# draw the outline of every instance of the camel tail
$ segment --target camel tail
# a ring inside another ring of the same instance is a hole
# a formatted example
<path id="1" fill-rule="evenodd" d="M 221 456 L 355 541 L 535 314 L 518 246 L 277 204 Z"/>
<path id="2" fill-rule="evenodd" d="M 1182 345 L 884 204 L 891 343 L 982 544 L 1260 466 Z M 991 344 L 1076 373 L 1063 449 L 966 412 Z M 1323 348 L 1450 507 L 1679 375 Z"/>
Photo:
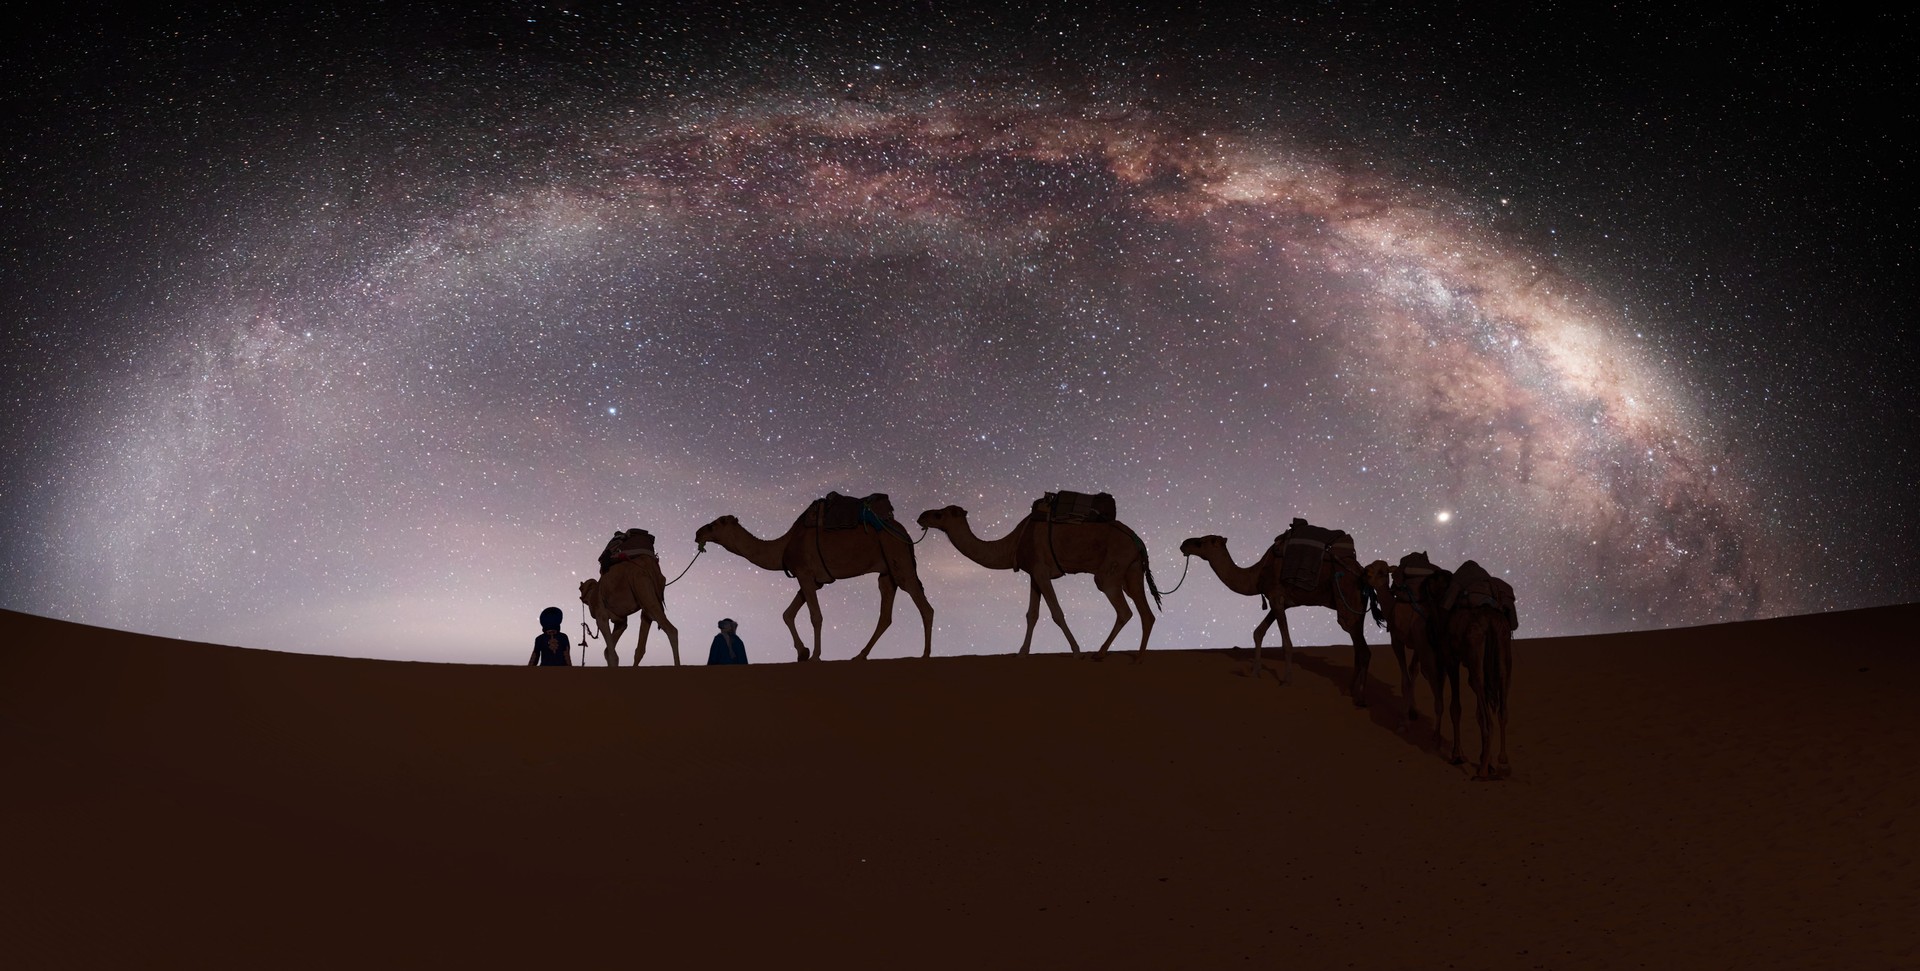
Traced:
<path id="1" fill-rule="evenodd" d="M 1381 628 L 1386 628 L 1386 622 L 1381 603 L 1377 594 L 1370 583 L 1362 583 L 1363 596 L 1366 607 L 1377 626 Z"/>
<path id="2" fill-rule="evenodd" d="M 1163 610 L 1162 599 L 1162 593 L 1158 588 L 1149 566 L 1144 571 L 1146 583 L 1149 590 L 1154 599 L 1156 608 Z"/>

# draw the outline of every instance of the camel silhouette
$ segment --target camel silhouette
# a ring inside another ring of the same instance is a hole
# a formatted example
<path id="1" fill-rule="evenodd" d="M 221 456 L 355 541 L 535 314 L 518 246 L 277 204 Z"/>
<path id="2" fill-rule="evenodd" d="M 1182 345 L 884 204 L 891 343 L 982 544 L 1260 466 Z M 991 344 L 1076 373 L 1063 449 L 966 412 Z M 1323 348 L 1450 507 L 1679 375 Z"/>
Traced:
<path id="1" fill-rule="evenodd" d="M 783 571 L 797 580 L 799 590 L 783 615 L 801 662 L 821 657 L 822 616 L 817 597 L 817 588 L 838 580 L 877 572 L 881 599 L 879 621 L 866 645 L 854 657 L 864 660 L 890 624 L 896 589 L 906 590 L 922 616 L 925 635 L 924 657 L 931 656 L 932 609 L 917 575 L 913 546 L 895 522 L 890 529 L 863 525 L 842 529 L 828 529 L 797 522 L 784 534 L 771 540 L 753 536 L 733 515 L 725 515 L 699 528 L 694 536 L 701 548 L 711 541 L 762 569 Z M 802 641 L 795 620 L 803 603 L 808 609 L 814 634 L 811 653 Z"/>
<path id="2" fill-rule="evenodd" d="M 1444 744 L 1439 716 L 1442 711 L 1442 673 L 1438 652 L 1436 622 L 1439 610 L 1439 601 L 1448 573 L 1429 567 L 1414 566 L 1410 576 L 1408 562 L 1404 557 L 1400 566 L 1392 566 L 1381 560 L 1372 561 L 1364 569 L 1364 575 L 1385 620 L 1391 645 L 1402 674 L 1402 696 L 1406 704 L 1402 728 L 1406 729 L 1421 716 L 1417 709 L 1417 680 L 1423 672 L 1431 687 L 1434 703 L 1434 729 L 1437 741 Z"/>
<path id="3" fill-rule="evenodd" d="M 1279 537 L 1258 562 L 1244 567 L 1234 564 L 1224 536 L 1208 535 L 1186 539 L 1179 548 L 1183 555 L 1203 557 L 1228 589 L 1246 596 L 1262 596 L 1268 611 L 1253 633 L 1254 649 L 1252 676 L 1259 677 L 1264 670 L 1261 659 L 1263 639 L 1269 627 L 1278 624 L 1282 639 L 1283 671 L 1279 680 L 1284 684 L 1290 682 L 1292 642 L 1284 611 L 1295 606 L 1317 606 L 1335 609 L 1339 626 L 1349 634 L 1354 646 L 1354 670 L 1349 688 L 1355 707 L 1366 707 L 1365 687 L 1371 651 L 1362 632 L 1370 603 L 1370 593 L 1358 564 L 1340 561 L 1335 555 L 1323 559 L 1315 583 L 1303 588 L 1284 581 L 1282 566 L 1282 544 Z"/>
<path id="4" fill-rule="evenodd" d="M 1141 620 L 1141 640 L 1135 663 L 1143 659 L 1156 617 L 1146 603 L 1146 554 L 1134 531 L 1119 522 L 1049 523 L 1042 513 L 1029 516 L 999 540 L 985 540 L 972 533 L 965 508 L 953 505 L 922 512 L 915 521 L 925 529 L 941 529 L 961 554 L 987 569 L 1024 571 L 1029 577 L 1029 597 L 1024 638 L 1018 653 L 1028 654 L 1042 599 L 1076 655 L 1081 649 L 1065 620 L 1052 581 L 1071 573 L 1092 573 L 1097 589 L 1107 596 L 1115 611 L 1114 625 L 1093 658 L 1101 660 L 1133 614 L 1126 603 L 1129 596 L 1138 607 Z"/>
<path id="5" fill-rule="evenodd" d="M 675 666 L 680 664 L 677 640 L 677 629 L 669 620 L 664 609 L 664 588 L 666 583 L 656 557 L 643 556 L 613 564 L 601 578 L 581 581 L 579 588 L 580 599 L 594 619 L 605 642 L 604 654 L 608 667 L 618 667 L 617 642 L 626 629 L 628 616 L 638 611 L 642 618 L 632 663 L 637 666 L 643 657 L 651 628 L 656 622 L 668 638 Z M 582 649 L 584 665 L 585 644 Z"/>
<path id="6" fill-rule="evenodd" d="M 1481 748 L 1474 779 L 1486 781 L 1511 776 L 1506 739 L 1512 668 L 1511 633 L 1517 626 L 1517 614 L 1511 610 L 1515 599 L 1511 586 L 1470 559 L 1453 573 L 1440 606 L 1445 612 L 1445 648 L 1441 657 L 1453 689 L 1452 710 L 1455 744 L 1452 762 L 1460 762 L 1460 721 L 1459 668 L 1464 667 L 1476 696 L 1476 717 L 1481 737 Z"/>

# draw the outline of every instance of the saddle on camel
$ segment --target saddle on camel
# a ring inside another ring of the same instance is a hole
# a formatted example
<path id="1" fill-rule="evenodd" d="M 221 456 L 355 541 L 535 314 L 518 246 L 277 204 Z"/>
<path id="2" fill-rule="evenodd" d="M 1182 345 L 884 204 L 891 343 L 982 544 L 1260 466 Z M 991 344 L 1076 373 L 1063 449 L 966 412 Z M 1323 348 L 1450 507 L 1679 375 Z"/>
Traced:
<path id="1" fill-rule="evenodd" d="M 1067 490 L 1044 493 L 1042 497 L 1034 501 L 1027 522 L 1064 525 L 1071 524 L 1109 524 L 1118 528 L 1131 538 L 1143 564 L 1147 561 L 1148 553 L 1144 542 L 1132 528 L 1117 520 L 1117 503 L 1111 494 L 1105 492 L 1090 494 Z M 1058 552 L 1053 550 L 1054 541 L 1053 532 L 1050 528 L 1047 533 L 1047 543 L 1055 562 L 1059 561 Z M 1160 594 L 1147 571 L 1146 580 L 1158 604 Z"/>
<path id="2" fill-rule="evenodd" d="M 885 530 L 910 540 L 910 535 L 894 518 L 894 512 L 889 496 L 883 492 L 860 497 L 845 496 L 835 491 L 811 502 L 796 521 L 795 525 L 830 530 L 849 529 L 863 527 L 876 530 Z"/>
<path id="3" fill-rule="evenodd" d="M 1117 507 L 1114 497 L 1108 493 L 1089 494 L 1065 490 L 1047 493 L 1033 503 L 1033 511 L 1028 518 L 1051 523 L 1109 523 L 1117 520 Z"/>
<path id="4" fill-rule="evenodd" d="M 1279 556 L 1282 582 L 1301 589 L 1312 589 L 1320 580 L 1323 561 L 1331 561 L 1338 568 L 1357 575 L 1361 572 L 1356 557 L 1354 541 L 1346 531 L 1314 526 L 1302 518 L 1294 518 L 1286 531 L 1276 537 L 1270 555 Z"/>
<path id="5" fill-rule="evenodd" d="M 1491 575 L 1475 561 L 1469 560 L 1453 573 L 1442 603 L 1443 607 L 1450 610 L 1457 606 L 1466 607 L 1496 607 L 1504 616 L 1508 631 L 1517 630 L 1518 623 L 1515 591 L 1506 580 Z"/>
<path id="6" fill-rule="evenodd" d="M 657 558 L 654 535 L 642 528 L 633 528 L 615 533 L 599 556 L 599 572 L 602 577 L 616 564 L 639 558 Z"/>
<path id="7" fill-rule="evenodd" d="M 840 530 L 865 529 L 875 532 L 888 532 L 911 543 L 911 536 L 901 524 L 896 521 L 889 495 L 877 492 L 863 497 L 851 497 L 831 490 L 827 495 L 813 501 L 796 520 L 795 526 L 815 529 L 814 542 L 817 549 L 821 541 L 821 533 Z M 837 578 L 829 574 L 823 582 L 830 583 Z"/>

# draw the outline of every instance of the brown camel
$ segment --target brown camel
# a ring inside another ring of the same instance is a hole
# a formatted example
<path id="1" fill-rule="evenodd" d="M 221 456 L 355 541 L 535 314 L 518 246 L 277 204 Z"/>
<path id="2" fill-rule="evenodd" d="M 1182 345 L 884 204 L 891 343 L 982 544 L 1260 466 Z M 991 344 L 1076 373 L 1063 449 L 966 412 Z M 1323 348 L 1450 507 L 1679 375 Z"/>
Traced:
<path id="1" fill-rule="evenodd" d="M 1185 555 L 1203 557 L 1228 589 L 1245 596 L 1261 595 L 1269 610 L 1253 633 L 1254 646 L 1253 677 L 1259 677 L 1263 671 L 1261 656 L 1263 638 L 1271 625 L 1279 625 L 1283 649 L 1282 684 L 1290 682 L 1291 639 L 1284 611 L 1295 606 L 1317 606 L 1335 609 L 1339 626 L 1351 636 L 1354 647 L 1354 671 L 1349 687 L 1355 707 L 1366 707 L 1365 688 L 1371 653 L 1363 632 L 1372 593 L 1357 562 L 1343 562 L 1327 557 L 1313 587 L 1299 588 L 1282 580 L 1281 545 L 1277 540 L 1259 561 L 1247 567 L 1235 565 L 1227 548 L 1227 541 L 1223 536 L 1210 535 L 1184 540 L 1179 550 Z"/>
<path id="2" fill-rule="evenodd" d="M 695 537 L 697 544 L 716 543 L 763 569 L 784 571 L 796 579 L 800 589 L 783 615 L 801 662 L 820 657 L 822 617 L 817 598 L 817 588 L 834 581 L 877 572 L 881 601 L 879 621 L 872 635 L 854 659 L 865 659 L 890 623 L 896 589 L 905 589 L 922 615 L 925 637 L 924 657 L 930 657 L 933 610 L 919 581 L 912 542 L 891 530 L 860 526 L 844 529 L 826 529 L 797 523 L 777 539 L 766 540 L 754 536 L 729 514 L 699 528 Z M 802 642 L 795 622 L 802 603 L 808 608 L 813 628 L 812 654 Z"/>
<path id="3" fill-rule="evenodd" d="M 1417 707 L 1416 680 L 1424 671 L 1434 696 L 1435 730 L 1437 741 L 1444 746 L 1439 717 L 1442 707 L 1442 673 L 1436 640 L 1429 622 L 1437 610 L 1438 595 L 1430 595 L 1432 586 L 1444 587 L 1446 572 L 1437 570 L 1428 575 L 1428 583 L 1410 585 L 1403 568 L 1377 560 L 1364 567 L 1364 574 L 1385 619 L 1392 647 L 1402 674 L 1402 695 L 1407 705 L 1403 729 L 1420 717 Z"/>
<path id="4" fill-rule="evenodd" d="M 1126 601 L 1129 596 L 1138 607 L 1143 631 L 1136 663 L 1143 659 L 1155 618 L 1146 601 L 1147 559 L 1144 548 L 1132 530 L 1117 521 L 1090 523 L 1051 523 L 1040 517 L 1029 517 L 998 540 L 984 540 L 972 533 L 964 508 L 953 505 L 920 513 L 915 522 L 924 528 L 938 528 L 947 534 L 955 548 L 969 559 L 988 569 L 1024 571 L 1028 575 L 1030 594 L 1025 633 L 1019 654 L 1028 654 L 1042 599 L 1076 655 L 1081 652 L 1057 601 L 1053 581 L 1069 573 L 1091 573 L 1099 590 L 1108 597 L 1117 618 L 1094 658 L 1100 661 L 1133 614 Z"/>
<path id="5" fill-rule="evenodd" d="M 618 667 L 616 645 L 627 626 L 627 616 L 639 612 L 642 619 L 632 664 L 638 665 L 643 657 L 651 628 L 656 622 L 668 638 L 676 667 L 680 664 L 677 642 L 677 629 L 668 619 L 663 607 L 665 582 L 656 557 L 644 556 L 616 563 L 600 578 L 580 582 L 580 598 L 594 619 L 605 642 L 604 656 L 609 667 Z M 581 648 L 583 667 L 585 647 Z"/>
<path id="6" fill-rule="evenodd" d="M 1512 668 L 1511 634 L 1517 618 L 1507 610 L 1513 601 L 1512 589 L 1505 581 L 1490 576 L 1471 559 L 1455 572 L 1442 602 L 1446 630 L 1441 658 L 1453 690 L 1452 713 L 1455 737 L 1453 762 L 1460 762 L 1460 721 L 1459 668 L 1464 666 L 1477 698 L 1476 717 L 1481 737 L 1481 750 L 1474 778 L 1485 782 L 1511 776 L 1506 737 Z M 1497 759 L 1493 750 L 1497 733 Z"/>

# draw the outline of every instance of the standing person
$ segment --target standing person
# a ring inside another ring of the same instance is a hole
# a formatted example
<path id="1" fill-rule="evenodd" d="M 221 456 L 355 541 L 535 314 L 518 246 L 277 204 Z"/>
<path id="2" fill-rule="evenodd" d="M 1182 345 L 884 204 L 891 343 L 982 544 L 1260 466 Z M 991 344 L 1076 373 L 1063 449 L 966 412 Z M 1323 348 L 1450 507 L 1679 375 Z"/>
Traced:
<path id="1" fill-rule="evenodd" d="M 559 607 L 548 607 L 540 613 L 542 632 L 537 638 L 527 666 L 571 666 L 570 653 L 570 642 L 566 634 L 560 630 L 564 615 Z"/>
<path id="2" fill-rule="evenodd" d="M 743 643 L 736 633 L 737 625 L 735 621 L 729 618 L 718 622 L 720 633 L 715 636 L 711 644 L 708 665 L 733 664 L 748 664 Z"/>

